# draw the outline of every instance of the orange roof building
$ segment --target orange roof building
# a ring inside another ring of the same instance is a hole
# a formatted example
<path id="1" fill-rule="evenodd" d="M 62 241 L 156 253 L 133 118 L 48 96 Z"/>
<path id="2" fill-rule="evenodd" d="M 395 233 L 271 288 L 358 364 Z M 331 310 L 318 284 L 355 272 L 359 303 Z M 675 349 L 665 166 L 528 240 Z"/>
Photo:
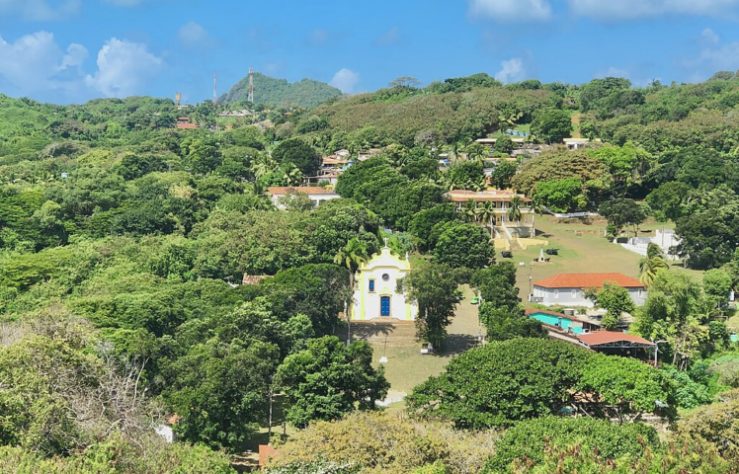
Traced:
<path id="1" fill-rule="evenodd" d="M 602 288 L 606 283 L 619 286 L 626 288 L 643 288 L 644 286 L 638 279 L 624 275 L 620 273 L 562 273 L 533 283 L 535 285 L 547 288 Z"/>
<path id="2" fill-rule="evenodd" d="M 188 117 L 178 117 L 176 124 L 176 128 L 179 129 L 197 129 L 198 125 L 197 124 L 192 122 Z"/>
<path id="3" fill-rule="evenodd" d="M 646 298 L 646 290 L 644 286 L 638 279 L 618 273 L 563 273 L 537 281 L 533 283 L 533 292 L 530 296 L 530 301 L 549 306 L 594 307 L 594 302 L 585 295 L 588 289 L 602 289 L 606 283 L 625 288 L 636 305 L 643 305 Z"/>

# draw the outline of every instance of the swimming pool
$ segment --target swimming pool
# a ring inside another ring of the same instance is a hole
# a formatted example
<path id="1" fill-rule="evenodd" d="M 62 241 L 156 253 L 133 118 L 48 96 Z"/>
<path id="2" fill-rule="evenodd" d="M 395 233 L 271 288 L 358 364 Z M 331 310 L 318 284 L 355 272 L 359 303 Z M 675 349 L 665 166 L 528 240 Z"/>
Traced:
<path id="1" fill-rule="evenodd" d="M 563 315 L 559 315 L 543 312 L 535 312 L 527 313 L 527 316 L 547 325 L 554 326 L 560 328 L 564 331 L 568 331 L 574 334 L 582 334 L 584 331 L 582 322 L 576 320 L 570 319 Z"/>

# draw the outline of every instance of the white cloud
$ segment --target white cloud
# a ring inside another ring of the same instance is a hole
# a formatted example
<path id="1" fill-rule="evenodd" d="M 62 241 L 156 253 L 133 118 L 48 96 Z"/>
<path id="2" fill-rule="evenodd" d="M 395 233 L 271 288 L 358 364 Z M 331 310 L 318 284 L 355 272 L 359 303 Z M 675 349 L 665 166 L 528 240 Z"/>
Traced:
<path id="1" fill-rule="evenodd" d="M 108 97 L 125 97 L 140 91 L 140 87 L 149 78 L 156 74 L 163 66 L 163 60 L 149 52 L 146 45 L 120 40 L 116 38 L 111 38 L 103 46 L 97 54 L 97 72 L 93 75 L 87 75 L 84 83 Z"/>
<path id="2" fill-rule="evenodd" d="M 68 46 L 67 51 L 63 58 L 61 66 L 62 70 L 69 68 L 73 68 L 81 66 L 84 61 L 87 57 L 88 53 L 87 49 L 83 46 L 79 44 L 73 43 Z"/>
<path id="3" fill-rule="evenodd" d="M 398 43 L 400 39 L 400 31 L 398 27 L 394 26 L 385 32 L 377 38 L 376 43 L 382 46 L 388 46 L 393 45 Z"/>
<path id="4" fill-rule="evenodd" d="M 608 69 L 602 72 L 595 75 L 596 78 L 614 77 L 621 78 L 630 79 L 630 75 L 628 71 L 622 68 L 619 68 L 611 65 Z"/>
<path id="5" fill-rule="evenodd" d="M 706 44 L 710 44 L 714 45 L 719 43 L 720 39 L 718 35 L 713 30 L 709 28 L 705 28 L 701 34 L 701 38 L 702 42 Z"/>
<path id="6" fill-rule="evenodd" d="M 57 91 L 68 90 L 74 87 L 74 78 L 63 78 L 59 75 L 69 69 L 80 66 L 87 55 L 87 51 L 81 44 L 70 44 L 65 53 L 57 44 L 52 33 L 40 31 L 17 38 L 16 42 L 9 43 L 0 36 L 0 78 L 6 82 L 15 93 L 26 95 L 55 90 Z"/>
<path id="7" fill-rule="evenodd" d="M 135 6 L 143 2 L 143 0 L 105 0 L 106 2 L 107 3 L 112 4 L 118 6 L 126 7 L 130 7 Z"/>
<path id="8" fill-rule="evenodd" d="M 182 44 L 188 47 L 194 47 L 206 45 L 210 40 L 208 33 L 201 25 L 193 21 L 190 21 L 182 26 L 178 31 L 178 38 Z"/>
<path id="9" fill-rule="evenodd" d="M 0 0 L 0 14 L 13 14 L 18 15 L 23 19 L 35 21 L 48 21 L 61 19 L 77 12 L 81 5 L 81 0 L 65 0 L 54 2 L 50 2 L 46 0 Z"/>
<path id="10" fill-rule="evenodd" d="M 359 81 L 360 77 L 358 73 L 346 68 L 343 68 L 335 73 L 329 84 L 345 93 L 352 93 Z"/>
<path id="11" fill-rule="evenodd" d="M 632 19 L 644 17 L 651 17 L 668 14 L 701 15 L 713 16 L 718 15 L 725 15 L 739 6 L 739 0 L 611 0 L 569 0 L 570 7 L 574 14 L 609 20 L 615 20 Z"/>
<path id="12" fill-rule="evenodd" d="M 470 14 L 474 17 L 488 18 L 501 21 L 539 21 L 548 20 L 552 14 L 551 6 L 547 0 L 469 0 L 469 8 Z"/>
<path id="13" fill-rule="evenodd" d="M 696 57 L 686 60 L 683 65 L 693 73 L 692 80 L 702 80 L 710 76 L 719 71 L 734 71 L 739 70 L 739 41 L 730 43 L 720 44 L 702 49 Z"/>
<path id="14" fill-rule="evenodd" d="M 501 62 L 501 69 L 495 74 L 495 78 L 499 81 L 506 83 L 519 81 L 525 78 L 526 72 L 523 62 L 520 58 L 513 58 Z"/>
<path id="15" fill-rule="evenodd" d="M 722 42 L 718 34 L 708 27 L 701 32 L 700 37 L 699 46 L 692 55 L 686 55 L 680 64 L 688 74 L 689 80 L 694 81 L 703 81 L 719 71 L 734 71 L 739 70 L 739 41 L 727 42 Z"/>
<path id="16" fill-rule="evenodd" d="M 327 43 L 330 37 L 330 35 L 328 31 L 324 29 L 314 29 L 310 34 L 308 38 L 308 43 L 313 46 L 321 46 Z"/>

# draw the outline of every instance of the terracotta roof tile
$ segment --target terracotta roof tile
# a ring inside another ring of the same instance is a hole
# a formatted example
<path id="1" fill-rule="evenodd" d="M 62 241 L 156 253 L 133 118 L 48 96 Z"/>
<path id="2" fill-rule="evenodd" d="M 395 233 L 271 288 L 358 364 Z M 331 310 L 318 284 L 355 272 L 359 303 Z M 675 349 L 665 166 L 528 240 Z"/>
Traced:
<path id="1" fill-rule="evenodd" d="M 613 331 L 596 331 L 576 336 L 580 341 L 590 347 L 623 341 L 638 344 L 653 346 L 653 343 L 637 335 Z"/>
<path id="2" fill-rule="evenodd" d="M 561 273 L 545 279 L 534 282 L 534 286 L 549 288 L 599 288 L 603 287 L 605 283 L 608 283 L 627 288 L 643 288 L 644 286 L 638 279 L 624 275 L 620 273 Z"/>

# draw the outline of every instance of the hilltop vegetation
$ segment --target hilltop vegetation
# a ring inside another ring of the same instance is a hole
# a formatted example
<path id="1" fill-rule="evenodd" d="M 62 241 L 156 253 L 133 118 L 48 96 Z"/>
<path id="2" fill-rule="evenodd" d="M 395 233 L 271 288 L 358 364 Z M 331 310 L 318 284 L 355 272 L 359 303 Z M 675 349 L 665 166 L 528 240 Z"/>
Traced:
<path id="1" fill-rule="evenodd" d="M 311 109 L 323 103 L 328 102 L 341 96 L 341 91 L 323 82 L 308 79 L 304 79 L 290 84 L 287 80 L 273 78 L 260 73 L 254 73 L 254 104 L 259 107 L 274 108 L 298 108 Z M 219 103 L 230 105 L 235 104 L 246 104 L 248 92 L 248 75 L 233 85 L 229 91 L 219 98 Z"/>
<path id="2" fill-rule="evenodd" d="M 222 105 L 207 102 L 178 110 L 172 101 L 142 97 L 96 100 L 83 105 L 55 106 L 0 96 L 0 446 L 0 469 L 25 462 L 31 472 L 230 471 L 220 450 L 233 453 L 256 445 L 269 418 L 270 396 L 282 394 L 272 420 L 304 428 L 274 472 L 310 472 L 316 462 L 331 472 L 467 472 L 487 466 L 488 471 L 557 470 L 551 458 L 572 460 L 573 469 L 590 472 L 606 462 L 616 473 L 660 467 L 666 472 L 728 472 L 737 451 L 725 442 L 737 428 L 719 416 L 737 404 L 717 394 L 739 384 L 738 356 L 732 351 L 726 320 L 732 313 L 725 296 L 739 284 L 739 93 L 739 77 L 721 73 L 706 83 L 635 88 L 622 79 L 601 79 L 579 86 L 528 81 L 504 86 L 485 74 L 451 79 L 420 89 L 407 79 L 374 93 L 324 102 L 326 89 L 296 94 L 314 102 L 284 109 L 281 99 L 232 126 L 217 128 Z M 536 207 L 559 211 L 598 210 L 609 220 L 611 237 L 635 231 L 648 214 L 673 220 L 684 243 L 677 250 L 691 268 L 710 269 L 702 283 L 672 273 L 661 254 L 648 255 L 642 273 L 652 290 L 631 331 L 663 341 L 659 355 L 669 367 L 655 370 L 636 360 L 602 356 L 546 340 L 540 325 L 526 318 L 515 285 L 517 270 L 490 246 L 492 208 L 464 206 L 460 211 L 445 200 L 447 189 L 484 189 L 486 168 L 496 159 L 492 182 L 527 192 Z M 366 415 L 389 390 L 382 369 L 372 365 L 372 348 L 364 342 L 343 343 L 342 313 L 352 294 L 350 270 L 381 247 L 384 237 L 398 255 L 411 254 L 415 272 L 401 288 L 420 303 L 417 337 L 443 350 L 462 282 L 471 286 L 484 298 L 478 315 L 491 343 L 457 357 L 445 373 L 416 387 L 404 418 Z M 295 186 L 319 169 L 321 156 L 348 148 L 352 164 L 337 181 L 338 199 L 315 208 L 298 195 L 286 202 L 287 210 L 278 212 L 264 192 L 268 186 Z M 550 145 L 539 155 L 509 160 L 514 141 L 502 138 L 507 129 L 530 130 L 533 143 L 558 142 L 576 112 L 583 135 L 603 140 L 577 152 Z M 679 432 L 660 442 L 650 428 L 631 424 L 609 434 L 605 419 L 637 420 L 646 412 L 678 420 Z M 168 418 L 181 442 L 167 447 L 149 429 Z M 698 407 L 717 422 L 704 431 L 680 410 Z M 561 421 L 552 417 L 575 408 L 600 420 Z M 385 446 L 351 432 L 387 433 Z M 488 135 L 500 138 L 493 151 L 473 139 Z M 199 129 L 175 129 L 179 116 L 187 116 Z M 359 162 L 358 153 L 372 148 L 377 156 Z M 368 455 L 378 449 L 388 451 L 383 459 Z M 598 402 L 575 401 L 575 392 Z M 532 436 L 548 443 L 523 443 Z M 595 452 L 601 440 L 610 449 Z"/>

